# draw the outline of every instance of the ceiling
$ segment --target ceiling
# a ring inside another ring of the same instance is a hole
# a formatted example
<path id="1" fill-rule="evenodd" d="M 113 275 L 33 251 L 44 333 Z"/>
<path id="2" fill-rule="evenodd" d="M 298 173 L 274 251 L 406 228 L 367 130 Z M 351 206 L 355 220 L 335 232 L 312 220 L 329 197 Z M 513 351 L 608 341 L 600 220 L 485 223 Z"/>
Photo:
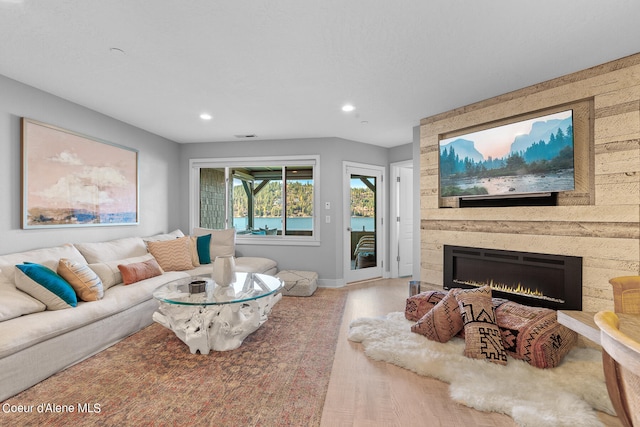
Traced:
<path id="1" fill-rule="evenodd" d="M 186 0 L 0 0 L 0 70 L 1 74 L 179 143 L 234 141 L 237 135 L 256 135 L 255 139 L 337 137 L 387 147 L 412 142 L 412 129 L 422 118 L 639 52 L 640 52 L 640 3 L 636 0 L 495 0 L 487 1 L 461 0 Z M 346 114 L 340 108 L 348 102 L 356 109 Z M 205 122 L 198 117 L 205 111 L 214 119 Z"/>

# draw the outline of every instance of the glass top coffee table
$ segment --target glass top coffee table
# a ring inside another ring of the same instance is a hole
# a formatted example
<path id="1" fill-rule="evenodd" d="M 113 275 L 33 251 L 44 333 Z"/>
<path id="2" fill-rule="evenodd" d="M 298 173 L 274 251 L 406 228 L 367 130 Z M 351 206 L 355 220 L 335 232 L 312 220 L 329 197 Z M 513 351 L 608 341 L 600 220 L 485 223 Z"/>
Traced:
<path id="1" fill-rule="evenodd" d="M 159 307 L 153 316 L 153 320 L 170 329 L 187 345 L 192 353 L 208 354 L 210 350 L 221 351 L 232 350 L 239 347 L 247 336 L 259 328 L 266 320 L 272 308 L 281 298 L 282 281 L 278 278 L 269 275 L 250 273 L 236 273 L 236 281 L 228 286 L 220 286 L 209 277 L 202 276 L 183 278 L 166 283 L 154 291 L 153 295 L 159 302 Z"/>

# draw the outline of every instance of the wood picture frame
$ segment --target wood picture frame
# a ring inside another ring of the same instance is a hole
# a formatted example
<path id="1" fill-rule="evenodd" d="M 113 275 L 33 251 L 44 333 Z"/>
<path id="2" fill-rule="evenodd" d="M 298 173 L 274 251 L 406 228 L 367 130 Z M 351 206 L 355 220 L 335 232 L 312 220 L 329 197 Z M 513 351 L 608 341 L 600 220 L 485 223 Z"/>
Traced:
<path id="1" fill-rule="evenodd" d="M 22 118 L 21 128 L 22 132 L 21 139 L 22 172 L 21 223 L 22 229 L 65 227 L 139 225 L 138 150 L 93 138 L 27 118 Z"/>

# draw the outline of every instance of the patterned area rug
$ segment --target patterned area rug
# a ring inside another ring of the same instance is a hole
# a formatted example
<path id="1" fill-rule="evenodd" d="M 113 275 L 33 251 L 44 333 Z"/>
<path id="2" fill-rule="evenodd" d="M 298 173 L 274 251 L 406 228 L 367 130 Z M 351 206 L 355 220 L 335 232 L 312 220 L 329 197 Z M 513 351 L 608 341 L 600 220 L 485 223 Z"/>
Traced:
<path id="1" fill-rule="evenodd" d="M 366 355 L 376 360 L 385 361 L 410 370 L 448 383 L 452 399 L 462 404 L 483 411 L 503 413 L 511 416 L 520 427 L 603 427 L 593 409 L 615 415 L 606 390 L 600 351 L 576 347 L 570 351 L 559 366 L 549 369 L 538 369 L 522 361 L 508 357 L 507 366 L 464 357 L 465 340 L 455 337 L 446 343 L 431 341 L 421 335 L 411 332 L 413 322 L 407 321 L 401 311 L 378 318 L 362 318 L 353 320 L 350 325 L 349 340 L 362 343 Z"/>
<path id="2" fill-rule="evenodd" d="M 0 425 L 32 426 L 47 425 L 164 426 L 168 425 L 247 426 L 315 426 L 319 425 L 335 352 L 336 343 L 347 293 L 343 291 L 319 288 L 312 297 L 284 297 L 277 303 L 267 321 L 261 328 L 247 337 L 240 349 L 224 352 L 212 352 L 208 355 L 191 354 L 187 346 L 169 330 L 157 324 L 152 325 L 94 356 L 3 402 L 1 406 L 12 405 L 33 406 L 33 413 L 6 413 L 0 410 Z M 38 414 L 39 407 L 50 411 Z"/>

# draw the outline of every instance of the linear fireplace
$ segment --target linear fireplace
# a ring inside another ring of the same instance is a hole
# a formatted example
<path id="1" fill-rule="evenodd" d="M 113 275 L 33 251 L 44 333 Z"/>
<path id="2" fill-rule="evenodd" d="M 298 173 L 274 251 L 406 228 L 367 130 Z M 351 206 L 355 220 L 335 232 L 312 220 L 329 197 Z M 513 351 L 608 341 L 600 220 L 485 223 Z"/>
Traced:
<path id="1" fill-rule="evenodd" d="M 490 285 L 494 296 L 504 298 L 526 305 L 568 310 L 582 310 L 582 258 L 578 257 L 466 247 L 444 245 L 444 289 L 459 288 L 471 288 Z"/>

